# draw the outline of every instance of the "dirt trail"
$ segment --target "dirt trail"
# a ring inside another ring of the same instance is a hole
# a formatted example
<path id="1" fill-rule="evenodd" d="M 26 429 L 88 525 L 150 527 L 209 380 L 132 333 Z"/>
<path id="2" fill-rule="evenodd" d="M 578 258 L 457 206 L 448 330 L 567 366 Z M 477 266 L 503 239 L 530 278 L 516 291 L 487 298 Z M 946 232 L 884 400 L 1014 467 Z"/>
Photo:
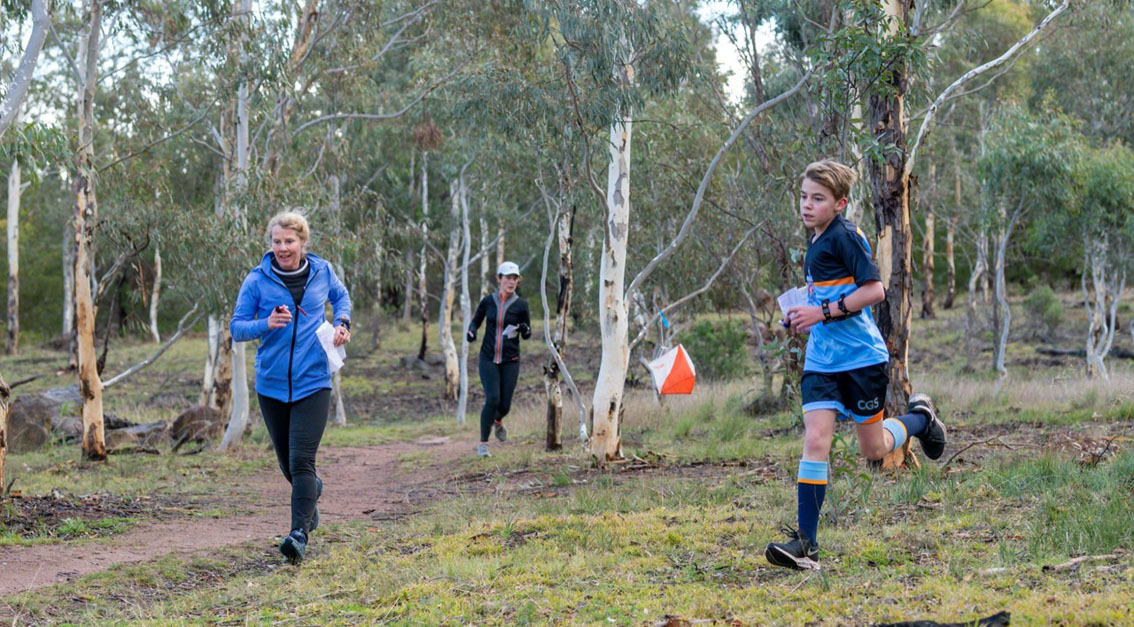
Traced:
<path id="1" fill-rule="evenodd" d="M 195 518 L 143 523 L 123 534 L 76 545 L 42 545 L 0 548 L 0 597 L 51 584 L 69 581 L 79 576 L 103 570 L 117 564 L 142 562 L 170 554 L 188 554 L 212 547 L 267 540 L 285 532 L 290 519 L 289 488 L 277 469 L 254 476 L 250 481 L 259 497 L 250 502 L 231 504 L 251 513 L 223 518 Z M 408 512 L 444 493 L 451 474 L 448 463 L 461 456 L 472 454 L 475 443 L 442 437 L 367 447 L 321 448 L 317 469 L 326 486 L 319 503 L 322 523 L 364 518 L 374 519 Z M 427 467 L 400 468 L 398 456 L 419 451 L 430 452 L 433 463 Z"/>

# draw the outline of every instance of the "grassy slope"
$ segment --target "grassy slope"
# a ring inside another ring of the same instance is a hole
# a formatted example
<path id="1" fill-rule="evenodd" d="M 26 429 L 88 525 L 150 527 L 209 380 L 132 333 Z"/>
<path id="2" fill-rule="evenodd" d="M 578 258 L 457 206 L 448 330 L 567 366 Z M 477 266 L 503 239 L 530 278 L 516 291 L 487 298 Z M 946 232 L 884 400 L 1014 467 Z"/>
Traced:
<path id="1" fill-rule="evenodd" d="M 987 353 L 966 361 L 957 314 L 918 326 L 921 355 L 914 354 L 914 382 L 940 399 L 956 443 L 984 441 L 943 469 L 937 465 L 895 477 L 866 472 L 849 432 L 841 431 L 832 459 L 836 474 L 820 528 L 824 572 L 808 575 L 773 569 L 762 558 L 763 545 L 794 519 L 794 472 L 801 439 L 788 414 L 753 419 L 742 414 L 745 385 L 703 385 L 698 395 L 657 406 L 644 393 L 629 403 L 626 429 L 627 453 L 648 461 L 625 471 L 592 470 L 569 439 L 567 454 L 540 453 L 542 410 L 532 389 L 510 420 L 516 445 L 500 448 L 488 463 L 465 459 L 464 470 L 480 473 L 479 487 L 405 519 L 320 528 L 308 561 L 298 569 L 281 565 L 268 543 L 236 547 L 193 559 L 167 558 L 8 599 L 8 613 L 32 619 L 242 622 L 448 624 L 652 624 L 668 613 L 691 619 L 736 619 L 745 624 L 853 624 L 921 618 L 958 621 L 1010 609 L 1018 624 L 1119 624 L 1134 621 L 1134 562 L 1128 557 L 1085 565 L 1067 573 L 1044 573 L 1040 567 L 1075 555 L 1108 553 L 1134 545 L 1134 454 L 1121 450 L 1096 464 L 1078 462 L 1079 452 L 1109 434 L 1130 434 L 1132 377 L 1124 364 L 1115 363 L 1111 386 L 1079 380 L 1077 362 L 1041 363 L 1030 344 L 1018 345 L 1013 380 L 998 396 L 974 363 L 986 368 Z M 330 432 L 328 445 L 453 432 L 446 419 L 390 423 L 371 418 L 372 425 Z M 395 342 L 392 359 L 412 345 L 412 329 Z M 87 482 L 113 472 L 84 469 Z M 374 381 L 360 381 L 361 394 L 374 394 Z M 535 387 L 538 376 L 529 370 L 521 384 Z M 25 480 L 31 484 L 44 470 L 36 466 Z M 1070 328 L 1063 346 L 1078 344 Z"/>

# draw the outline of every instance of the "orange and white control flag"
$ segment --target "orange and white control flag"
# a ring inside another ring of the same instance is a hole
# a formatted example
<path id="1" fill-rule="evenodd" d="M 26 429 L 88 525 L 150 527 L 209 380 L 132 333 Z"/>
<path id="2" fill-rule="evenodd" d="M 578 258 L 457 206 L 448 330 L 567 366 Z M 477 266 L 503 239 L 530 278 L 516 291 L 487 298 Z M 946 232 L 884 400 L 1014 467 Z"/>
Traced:
<path id="1" fill-rule="evenodd" d="M 695 381 L 695 371 L 694 366 L 683 346 L 679 344 L 662 355 L 656 360 L 649 364 L 654 383 L 659 394 L 691 394 Z"/>

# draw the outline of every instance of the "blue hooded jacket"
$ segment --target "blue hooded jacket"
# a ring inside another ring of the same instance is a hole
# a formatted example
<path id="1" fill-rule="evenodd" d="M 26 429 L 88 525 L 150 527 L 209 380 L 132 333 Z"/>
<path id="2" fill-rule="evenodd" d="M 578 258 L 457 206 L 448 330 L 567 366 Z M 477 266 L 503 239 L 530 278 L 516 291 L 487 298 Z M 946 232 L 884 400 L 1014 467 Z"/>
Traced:
<path id="1" fill-rule="evenodd" d="M 328 262 L 310 253 L 306 255 L 310 270 L 302 300 L 297 309 L 294 305 L 294 299 L 282 280 L 272 272 L 273 252 L 268 252 L 263 257 L 260 266 L 252 270 L 242 284 L 229 327 L 233 340 L 239 342 L 260 339 L 255 361 L 256 391 L 260 394 L 285 402 L 297 401 L 321 389 L 332 387 L 328 359 L 316 336 L 316 330 L 325 319 L 325 306 L 328 301 L 333 305 L 334 325 L 339 325 L 342 319 L 350 320 L 351 304 L 348 292 Z M 285 327 L 268 330 L 268 319 L 274 308 L 282 304 L 289 306 L 294 319 Z"/>

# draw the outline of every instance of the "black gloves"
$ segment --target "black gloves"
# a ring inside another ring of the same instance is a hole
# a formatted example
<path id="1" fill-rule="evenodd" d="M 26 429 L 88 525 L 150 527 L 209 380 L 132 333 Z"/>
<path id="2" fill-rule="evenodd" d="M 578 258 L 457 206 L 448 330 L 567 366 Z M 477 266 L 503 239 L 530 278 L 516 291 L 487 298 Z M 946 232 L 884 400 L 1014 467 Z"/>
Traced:
<path id="1" fill-rule="evenodd" d="M 467 338 L 469 342 L 474 342 L 476 339 L 477 335 L 476 330 L 471 329 L 467 331 Z"/>
<path id="2" fill-rule="evenodd" d="M 529 339 L 531 335 L 531 329 L 529 324 L 525 323 L 520 323 L 518 326 L 518 330 L 521 335 L 524 339 Z"/>

